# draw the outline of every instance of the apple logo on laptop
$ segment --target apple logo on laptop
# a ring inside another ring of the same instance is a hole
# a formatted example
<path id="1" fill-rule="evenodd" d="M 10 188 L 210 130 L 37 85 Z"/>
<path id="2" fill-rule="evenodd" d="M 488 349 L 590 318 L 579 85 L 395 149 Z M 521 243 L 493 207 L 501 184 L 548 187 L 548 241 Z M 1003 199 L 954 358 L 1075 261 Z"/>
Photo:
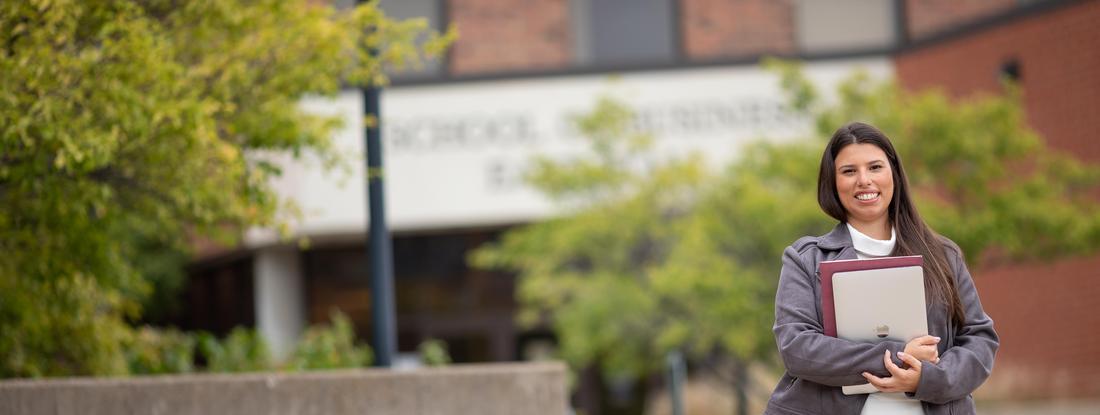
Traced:
<path id="1" fill-rule="evenodd" d="M 888 337 L 889 333 L 889 326 L 885 324 L 877 326 L 876 326 L 874 330 L 876 335 L 880 338 L 884 338 Z"/>

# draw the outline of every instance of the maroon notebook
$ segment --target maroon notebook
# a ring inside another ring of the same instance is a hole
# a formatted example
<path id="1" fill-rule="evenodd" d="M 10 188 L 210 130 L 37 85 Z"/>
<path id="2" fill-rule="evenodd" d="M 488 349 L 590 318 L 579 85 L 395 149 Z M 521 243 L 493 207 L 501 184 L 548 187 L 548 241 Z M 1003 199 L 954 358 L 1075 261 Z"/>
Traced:
<path id="1" fill-rule="evenodd" d="M 887 257 L 878 258 L 825 261 L 820 263 L 818 274 L 820 278 L 823 326 L 825 335 L 837 337 L 832 278 L 835 273 L 843 272 L 915 266 L 923 266 L 923 256 L 915 256 Z"/>

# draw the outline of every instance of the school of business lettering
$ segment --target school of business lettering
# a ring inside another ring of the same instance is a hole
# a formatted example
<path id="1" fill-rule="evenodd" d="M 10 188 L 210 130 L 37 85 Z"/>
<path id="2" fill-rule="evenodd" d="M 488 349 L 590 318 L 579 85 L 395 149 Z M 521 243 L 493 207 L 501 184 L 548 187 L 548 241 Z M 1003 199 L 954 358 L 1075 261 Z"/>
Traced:
<path id="1" fill-rule="evenodd" d="M 491 148 L 506 149 L 531 149 L 542 140 L 552 137 L 563 140 L 575 140 L 577 133 L 569 125 L 570 115 L 558 116 L 557 125 L 550 126 L 557 131 L 541 131 L 533 114 L 513 113 L 487 116 L 480 115 L 442 118 L 428 117 L 405 119 L 387 119 L 383 124 L 387 150 L 396 154 L 424 154 L 460 151 L 477 151 Z M 652 133 L 659 139 L 691 139 L 702 135 L 741 132 L 765 133 L 773 128 L 784 128 L 804 120 L 800 116 L 793 113 L 781 102 L 773 99 L 759 99 L 687 101 L 663 104 L 638 106 L 632 125 L 636 130 Z"/>
<path id="2" fill-rule="evenodd" d="M 537 141 L 538 135 L 533 126 L 533 118 L 528 115 L 502 115 L 493 117 L 482 117 L 476 116 L 448 119 L 429 118 L 391 121 L 387 120 L 383 123 L 384 137 L 388 150 L 397 153 L 429 153 L 502 147 L 530 146 Z"/>

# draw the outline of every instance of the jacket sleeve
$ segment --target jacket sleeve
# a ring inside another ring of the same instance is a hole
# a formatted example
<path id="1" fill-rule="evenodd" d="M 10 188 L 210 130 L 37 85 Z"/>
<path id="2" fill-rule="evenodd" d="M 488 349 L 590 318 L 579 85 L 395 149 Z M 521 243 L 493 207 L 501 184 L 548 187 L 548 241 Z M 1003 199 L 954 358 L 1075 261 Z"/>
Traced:
<path id="1" fill-rule="evenodd" d="M 904 364 L 896 357 L 896 352 L 904 349 L 905 344 L 897 341 L 886 341 L 875 343 L 854 342 L 825 335 L 817 310 L 818 297 L 815 293 L 817 273 L 812 266 L 806 267 L 793 246 L 785 249 L 775 303 L 775 322 L 773 330 L 780 355 L 790 376 L 829 386 L 844 386 L 868 383 L 860 374 L 868 372 L 880 377 L 890 376 L 883 362 L 884 351 L 890 350 L 891 359 L 898 365 Z"/>
<path id="2" fill-rule="evenodd" d="M 941 354 L 939 363 L 923 362 L 920 380 L 914 398 L 938 404 L 942 404 L 965 397 L 978 388 L 990 375 L 995 355 L 999 345 L 999 339 L 993 328 L 993 322 L 982 308 L 976 288 L 962 258 L 961 251 L 951 242 L 948 249 L 955 259 L 953 266 L 955 273 L 957 288 L 961 303 L 964 309 L 964 324 L 960 327 L 955 327 L 953 345 Z"/>

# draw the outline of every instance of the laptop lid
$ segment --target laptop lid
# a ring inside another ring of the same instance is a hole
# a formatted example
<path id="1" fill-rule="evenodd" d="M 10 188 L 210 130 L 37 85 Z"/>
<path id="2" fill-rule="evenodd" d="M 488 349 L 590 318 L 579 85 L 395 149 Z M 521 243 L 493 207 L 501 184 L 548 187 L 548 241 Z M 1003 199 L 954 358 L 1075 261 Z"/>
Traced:
<path id="1" fill-rule="evenodd" d="M 905 342 L 928 333 L 923 274 L 922 268 L 918 266 L 839 272 L 833 274 L 832 280 L 837 333 L 837 337 L 855 341 L 876 342 L 887 339 Z"/>

